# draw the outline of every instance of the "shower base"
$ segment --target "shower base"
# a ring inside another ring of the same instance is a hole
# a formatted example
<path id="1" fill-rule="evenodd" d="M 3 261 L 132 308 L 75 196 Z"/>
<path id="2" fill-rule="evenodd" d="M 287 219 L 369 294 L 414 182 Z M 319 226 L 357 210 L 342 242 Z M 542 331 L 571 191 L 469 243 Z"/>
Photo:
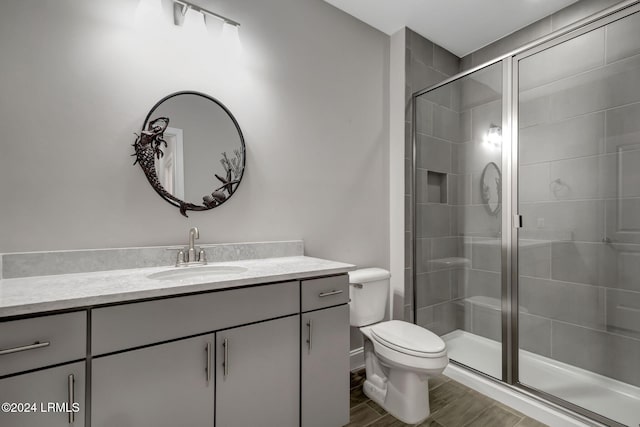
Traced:
<path id="1" fill-rule="evenodd" d="M 640 426 L 640 388 L 545 357 L 521 350 L 520 355 L 520 382 L 532 388 L 541 390 L 628 426 Z M 501 378 L 501 358 L 502 348 L 501 343 L 461 330 L 456 330 L 442 337 L 447 344 L 449 357 L 453 360 L 496 378 Z"/>

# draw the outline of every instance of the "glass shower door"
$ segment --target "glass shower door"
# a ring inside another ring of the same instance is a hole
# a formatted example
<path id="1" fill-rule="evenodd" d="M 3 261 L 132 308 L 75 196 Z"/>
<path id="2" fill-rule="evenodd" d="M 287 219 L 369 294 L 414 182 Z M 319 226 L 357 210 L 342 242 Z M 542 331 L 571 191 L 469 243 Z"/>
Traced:
<path id="1" fill-rule="evenodd" d="M 519 383 L 626 425 L 640 425 L 640 14 L 636 13 L 580 35 L 515 58 L 518 82 L 518 211 L 523 217 L 523 226 L 518 232 Z"/>
<path id="2" fill-rule="evenodd" d="M 502 379 L 501 241 L 501 171 L 502 157 L 501 130 L 503 119 L 503 88 L 502 63 L 498 62 L 455 81 L 418 96 L 415 105 L 415 230 L 414 301 L 417 324 L 441 335 L 447 344 L 449 358 L 496 378 Z"/>

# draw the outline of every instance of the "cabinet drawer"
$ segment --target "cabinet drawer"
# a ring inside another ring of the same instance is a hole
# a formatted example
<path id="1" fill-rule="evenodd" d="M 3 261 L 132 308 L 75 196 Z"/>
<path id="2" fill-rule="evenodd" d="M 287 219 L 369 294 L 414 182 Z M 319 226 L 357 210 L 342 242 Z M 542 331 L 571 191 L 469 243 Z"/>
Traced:
<path id="1" fill-rule="evenodd" d="M 0 323 L 0 376 L 61 363 L 82 359 L 86 358 L 86 311 L 63 314 L 45 316 L 4 322 Z"/>
<path id="2" fill-rule="evenodd" d="M 348 303 L 349 299 L 348 282 L 348 275 L 335 276 L 309 280 L 305 280 L 301 282 L 301 292 L 302 296 L 301 305 L 303 312 L 341 304 Z"/>
<path id="3" fill-rule="evenodd" d="M 179 297 L 100 308 L 92 310 L 92 354 L 99 355 L 115 351 L 218 330 L 235 326 L 298 313 L 299 309 L 299 285 L 297 281 L 266 285 Z"/>

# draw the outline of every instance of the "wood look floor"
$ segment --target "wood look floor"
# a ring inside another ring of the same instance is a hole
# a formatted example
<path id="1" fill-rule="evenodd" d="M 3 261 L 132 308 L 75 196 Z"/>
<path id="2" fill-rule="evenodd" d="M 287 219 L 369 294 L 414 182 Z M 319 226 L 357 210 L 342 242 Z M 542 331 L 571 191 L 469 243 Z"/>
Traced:
<path id="1" fill-rule="evenodd" d="M 477 392 L 443 376 L 429 380 L 431 416 L 417 427 L 460 427 L 465 426 L 482 427 L 544 427 L 545 425 Z M 347 427 L 396 427 L 409 426 L 388 414 L 378 405 L 369 399 L 362 391 L 362 384 L 365 378 L 364 370 L 351 373 L 350 414 L 350 422 Z"/>

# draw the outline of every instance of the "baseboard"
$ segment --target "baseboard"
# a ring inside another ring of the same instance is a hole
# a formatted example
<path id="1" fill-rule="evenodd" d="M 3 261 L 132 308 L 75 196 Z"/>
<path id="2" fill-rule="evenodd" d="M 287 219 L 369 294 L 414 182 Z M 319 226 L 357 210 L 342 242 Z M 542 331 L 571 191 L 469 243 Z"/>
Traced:
<path id="1" fill-rule="evenodd" d="M 364 362 L 363 347 L 359 347 L 361 348 L 354 349 L 350 351 L 350 371 L 356 371 L 364 367 Z"/>

